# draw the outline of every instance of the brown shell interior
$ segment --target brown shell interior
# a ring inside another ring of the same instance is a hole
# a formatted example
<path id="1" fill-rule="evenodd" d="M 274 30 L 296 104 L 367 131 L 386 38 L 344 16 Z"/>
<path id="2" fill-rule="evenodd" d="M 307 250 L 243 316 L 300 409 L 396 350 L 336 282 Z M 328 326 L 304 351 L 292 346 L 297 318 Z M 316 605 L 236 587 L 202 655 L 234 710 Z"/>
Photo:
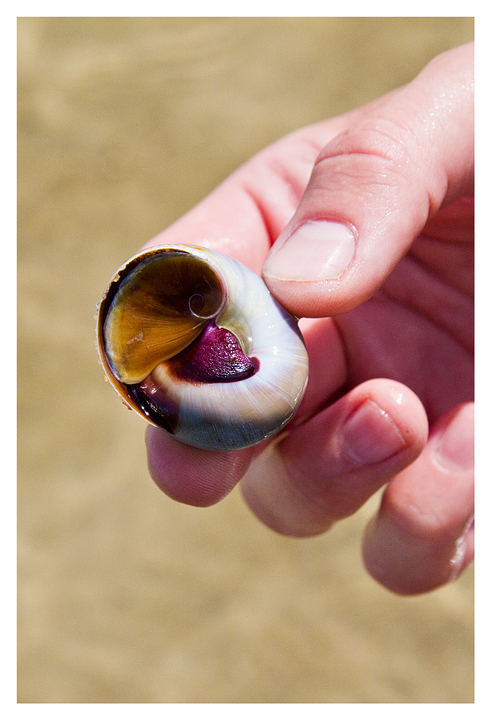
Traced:
<path id="1" fill-rule="evenodd" d="M 118 381 L 127 384 L 135 384 L 144 380 L 159 363 L 164 362 L 183 350 L 199 335 L 211 318 L 215 317 L 223 305 L 224 291 L 221 281 L 214 270 L 203 260 L 187 252 L 175 251 L 163 251 L 151 254 L 119 278 L 117 289 L 112 299 L 108 296 L 109 307 L 103 321 L 103 333 L 104 350 L 111 369 Z"/>

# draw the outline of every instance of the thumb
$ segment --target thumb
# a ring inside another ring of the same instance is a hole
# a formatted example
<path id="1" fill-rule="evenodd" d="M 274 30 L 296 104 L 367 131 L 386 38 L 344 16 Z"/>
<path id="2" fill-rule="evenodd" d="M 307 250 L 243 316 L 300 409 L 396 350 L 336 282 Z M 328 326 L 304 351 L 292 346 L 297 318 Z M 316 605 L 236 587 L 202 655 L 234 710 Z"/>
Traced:
<path id="1" fill-rule="evenodd" d="M 356 121 L 324 147 L 317 159 L 307 188 L 294 216 L 274 244 L 263 268 L 264 278 L 274 294 L 285 307 L 298 316 L 317 317 L 345 312 L 366 300 L 377 290 L 423 229 L 427 221 L 441 207 L 473 191 L 473 43 L 446 52 L 432 60 L 412 82 L 356 114 Z"/>

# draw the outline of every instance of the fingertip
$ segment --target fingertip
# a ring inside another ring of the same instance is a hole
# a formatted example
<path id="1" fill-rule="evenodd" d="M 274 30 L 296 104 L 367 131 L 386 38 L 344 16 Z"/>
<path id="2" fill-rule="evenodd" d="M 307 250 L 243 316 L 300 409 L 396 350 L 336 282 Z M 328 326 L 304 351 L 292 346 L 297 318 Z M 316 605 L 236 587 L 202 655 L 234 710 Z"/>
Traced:
<path id="1" fill-rule="evenodd" d="M 427 421 L 425 411 L 416 395 L 404 385 L 385 379 L 367 381 L 327 408 L 293 428 L 254 462 L 242 485 L 243 494 L 249 506 L 266 525 L 283 534 L 294 536 L 311 536 L 325 531 L 335 522 L 354 513 L 370 496 L 416 458 L 425 444 L 427 435 Z"/>
<path id="2" fill-rule="evenodd" d="M 363 110 L 337 135 L 326 144 L 317 157 L 308 185 L 294 215 L 272 248 L 263 268 L 265 280 L 278 300 L 297 316 L 316 317 L 342 313 L 358 306 L 377 291 L 438 209 L 443 206 L 473 192 L 474 148 L 472 46 L 467 46 L 450 51 L 436 59 L 410 83 Z"/>
<path id="3" fill-rule="evenodd" d="M 348 295 L 342 288 L 353 268 L 357 244 L 357 232 L 349 223 L 320 219 L 308 219 L 293 229 L 290 223 L 273 246 L 263 266 L 262 275 L 271 292 L 287 310 L 298 317 L 322 317 L 347 311 L 357 304 L 368 298 L 373 288 L 367 286 L 367 291 L 356 282 Z"/>
<path id="4" fill-rule="evenodd" d="M 382 511 L 368 523 L 363 537 L 362 548 L 363 562 L 370 575 L 378 582 L 389 590 L 400 595 L 414 595 L 431 591 L 444 584 L 450 580 L 452 569 L 451 561 L 456 550 L 447 546 L 437 549 L 434 544 L 429 544 L 427 540 L 418 538 L 387 514 Z"/>
<path id="5" fill-rule="evenodd" d="M 403 384 L 383 377 L 364 382 L 311 419 L 293 429 L 280 445 L 282 458 L 291 478 L 301 486 L 305 495 L 314 496 L 324 504 L 332 519 L 339 519 L 353 513 L 371 494 L 414 461 L 425 447 L 428 434 L 428 423 L 425 409 L 416 394 Z"/>
<path id="6" fill-rule="evenodd" d="M 398 521 L 392 514 L 382 511 L 367 524 L 362 543 L 362 554 L 365 567 L 374 579 L 389 590 L 400 595 L 416 595 L 432 591 L 459 578 L 473 560 L 473 529 L 469 529 L 471 522 L 467 521 L 458 538 L 450 539 L 446 536 L 423 536 L 405 526 L 404 521 Z"/>
<path id="7" fill-rule="evenodd" d="M 457 578 L 473 559 L 473 514 L 474 510 L 472 404 L 465 403 L 448 412 L 435 427 L 424 450 L 415 462 L 410 465 L 390 482 L 384 494 L 379 511 L 367 526 L 363 542 L 363 558 L 368 572 L 385 587 L 399 594 L 417 594 L 435 589 Z"/>
<path id="8" fill-rule="evenodd" d="M 426 445 L 429 431 L 428 418 L 423 404 L 417 394 L 404 384 L 388 378 L 379 378 L 366 382 L 359 386 L 358 391 L 369 392 L 372 399 L 380 407 L 385 418 L 395 425 L 405 446 L 412 456 L 408 463 L 416 459 Z"/>
<path id="9" fill-rule="evenodd" d="M 224 498 L 234 487 L 246 472 L 254 454 L 254 448 L 227 452 L 210 451 L 192 447 L 178 441 L 167 433 L 153 426 L 148 426 L 146 434 L 146 442 L 149 473 L 156 485 L 169 497 L 179 502 L 195 506 L 204 507 L 215 504 Z"/>

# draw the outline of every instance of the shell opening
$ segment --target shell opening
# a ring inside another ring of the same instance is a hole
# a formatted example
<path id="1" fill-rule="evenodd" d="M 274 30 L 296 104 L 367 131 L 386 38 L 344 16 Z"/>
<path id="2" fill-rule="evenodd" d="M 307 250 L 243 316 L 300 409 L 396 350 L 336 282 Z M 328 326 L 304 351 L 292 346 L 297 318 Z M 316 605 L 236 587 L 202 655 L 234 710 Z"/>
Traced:
<path id="1" fill-rule="evenodd" d="M 135 266 L 120 280 L 104 321 L 104 340 L 106 356 L 116 378 L 127 385 L 141 382 L 160 363 L 166 361 L 182 351 L 200 335 L 206 324 L 220 312 L 224 302 L 224 290 L 222 282 L 215 270 L 202 260 L 186 253 L 170 251 L 159 255 L 152 254 Z"/>

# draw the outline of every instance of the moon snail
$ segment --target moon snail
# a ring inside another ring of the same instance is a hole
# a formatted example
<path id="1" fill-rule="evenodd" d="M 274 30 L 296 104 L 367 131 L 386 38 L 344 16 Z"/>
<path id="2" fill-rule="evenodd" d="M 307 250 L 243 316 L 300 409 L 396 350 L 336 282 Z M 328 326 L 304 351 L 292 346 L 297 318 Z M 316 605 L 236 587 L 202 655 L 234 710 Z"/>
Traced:
<path id="1" fill-rule="evenodd" d="M 100 359 L 107 378 L 126 404 L 150 423 L 164 429 L 186 444 L 210 450 L 231 450 L 251 446 L 277 433 L 292 417 L 303 395 L 308 375 L 307 353 L 296 319 L 277 303 L 261 278 L 245 266 L 230 258 L 208 249 L 184 245 L 168 245 L 148 249 L 128 260 L 110 280 L 98 308 L 97 339 Z"/>

